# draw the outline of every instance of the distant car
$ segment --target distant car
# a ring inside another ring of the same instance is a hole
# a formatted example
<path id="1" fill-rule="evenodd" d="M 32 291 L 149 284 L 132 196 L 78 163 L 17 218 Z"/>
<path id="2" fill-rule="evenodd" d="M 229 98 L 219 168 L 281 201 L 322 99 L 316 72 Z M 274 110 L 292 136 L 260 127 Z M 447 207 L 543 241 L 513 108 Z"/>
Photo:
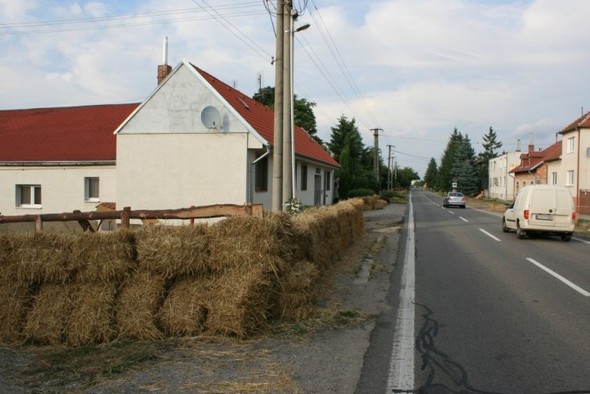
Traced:
<path id="1" fill-rule="evenodd" d="M 463 208 L 465 208 L 466 204 L 465 203 L 466 200 L 464 194 L 460 192 L 449 192 L 443 199 L 443 207 L 449 207 L 453 206 Z"/>

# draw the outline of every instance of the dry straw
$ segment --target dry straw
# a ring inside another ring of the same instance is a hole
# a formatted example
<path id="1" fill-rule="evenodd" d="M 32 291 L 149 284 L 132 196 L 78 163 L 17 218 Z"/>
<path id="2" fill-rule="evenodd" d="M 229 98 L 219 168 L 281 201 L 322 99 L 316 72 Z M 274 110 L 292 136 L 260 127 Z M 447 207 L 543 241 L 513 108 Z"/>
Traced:
<path id="1" fill-rule="evenodd" d="M 160 275 L 167 279 L 179 276 L 185 276 L 206 274 L 209 270 L 208 261 L 209 257 L 207 235 L 207 225 L 202 224 L 194 226 L 146 226 L 137 231 L 137 251 L 140 268 Z"/>
<path id="2" fill-rule="evenodd" d="M 205 329 L 208 309 L 207 308 L 208 301 L 212 296 L 211 278 L 200 276 L 202 277 L 192 277 L 179 280 L 174 284 L 163 304 L 158 316 L 161 325 L 167 334 L 173 336 L 196 336 L 202 333 Z"/>
<path id="3" fill-rule="evenodd" d="M 116 284 L 110 283 L 102 283 L 98 284 L 90 284 L 76 285 L 73 295 L 73 309 L 68 321 L 66 340 L 67 345 L 76 346 L 88 345 L 103 342 L 107 342 L 115 337 L 115 331 L 113 326 L 114 318 L 114 305 L 116 289 Z"/>
<path id="4" fill-rule="evenodd" d="M 40 344 L 56 345 L 64 342 L 69 317 L 73 308 L 72 297 L 73 286 L 69 285 L 53 284 L 44 284 L 40 289 L 34 300 L 31 311 L 28 313 L 23 332 L 27 341 Z"/>
<path id="5" fill-rule="evenodd" d="M 98 283 L 121 282 L 128 274 L 135 264 L 135 248 L 134 246 L 135 240 L 132 232 L 124 230 L 113 232 L 86 233 L 76 238 L 71 247 L 71 253 L 69 257 L 71 270 L 75 273 L 75 281 L 78 283 Z"/>
<path id="6" fill-rule="evenodd" d="M 300 261 L 296 265 L 289 269 L 281 280 L 275 308 L 275 317 L 282 319 L 305 319 L 309 317 L 313 311 L 313 306 L 315 302 L 317 294 L 316 286 L 321 274 L 317 267 L 312 263 L 308 261 Z"/>
<path id="7" fill-rule="evenodd" d="M 119 337 L 128 338 L 133 338 L 143 340 L 153 340 L 163 337 L 155 323 L 155 318 L 163 299 L 165 288 L 165 281 L 160 275 L 154 274 L 148 271 L 138 271 L 124 284 L 119 295 L 118 299 L 116 315 L 116 323 Z"/>
<path id="8" fill-rule="evenodd" d="M 0 298 L 2 301 L 0 308 L 0 343 L 13 343 L 19 341 L 22 337 L 21 332 L 26 314 L 27 308 L 31 301 L 31 297 L 29 291 L 29 287 L 12 281 L 0 280 Z"/>

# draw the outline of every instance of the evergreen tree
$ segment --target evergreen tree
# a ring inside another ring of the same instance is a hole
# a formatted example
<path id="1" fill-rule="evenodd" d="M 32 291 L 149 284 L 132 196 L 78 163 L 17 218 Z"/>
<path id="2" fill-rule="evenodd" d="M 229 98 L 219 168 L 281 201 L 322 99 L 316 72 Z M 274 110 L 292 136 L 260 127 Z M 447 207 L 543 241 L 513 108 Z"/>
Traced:
<path id="1" fill-rule="evenodd" d="M 401 168 L 398 168 L 396 172 L 395 179 L 397 185 L 402 188 L 407 188 L 411 186 L 412 181 L 420 179 L 419 175 L 410 167 L 405 167 Z"/>
<path id="2" fill-rule="evenodd" d="M 452 186 L 452 180 L 453 178 L 452 169 L 455 158 L 455 153 L 459 145 L 463 138 L 462 134 L 455 128 L 450 137 L 441 159 L 441 163 L 438 170 L 438 175 L 436 185 L 436 189 L 443 191 L 450 191 Z"/>
<path id="3" fill-rule="evenodd" d="M 451 173 L 452 173 L 452 178 L 457 180 L 458 185 L 458 189 L 467 195 L 475 195 L 479 190 L 479 176 L 475 162 L 475 153 L 468 136 L 464 136 L 457 145 L 454 156 Z"/>
<path id="4" fill-rule="evenodd" d="M 437 164 L 434 158 L 431 158 L 431 159 L 425 172 L 424 177 L 425 186 L 429 188 L 436 188 L 437 186 L 438 171 Z"/>
<path id="5" fill-rule="evenodd" d="M 494 158 L 498 156 L 497 151 L 503 144 L 497 140 L 497 136 L 495 132 L 492 127 L 490 127 L 488 133 L 483 136 L 483 142 L 482 146 L 484 150 L 478 155 L 479 167 L 479 173 L 481 189 L 484 190 L 488 189 L 489 185 L 489 160 Z"/>

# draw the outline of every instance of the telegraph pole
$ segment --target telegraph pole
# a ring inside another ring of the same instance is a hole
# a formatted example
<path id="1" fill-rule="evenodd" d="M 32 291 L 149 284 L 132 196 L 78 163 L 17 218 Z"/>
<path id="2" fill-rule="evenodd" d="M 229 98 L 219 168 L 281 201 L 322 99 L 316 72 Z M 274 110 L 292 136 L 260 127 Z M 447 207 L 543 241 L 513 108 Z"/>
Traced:
<path id="1" fill-rule="evenodd" d="M 378 184 L 380 180 L 379 173 L 379 143 L 378 139 L 379 131 L 383 130 L 379 128 L 372 128 L 374 129 L 369 129 L 374 132 L 373 133 L 374 139 L 374 171 Z"/>
<path id="2" fill-rule="evenodd" d="M 292 4 L 291 0 L 286 0 L 284 5 L 282 38 L 284 42 L 283 47 L 283 92 L 284 96 L 283 103 L 283 161 L 282 194 L 283 202 L 290 201 L 293 197 L 293 165 L 293 134 L 292 136 L 293 126 L 291 122 L 293 105 L 292 107 L 293 94 L 291 85 L 292 75 L 292 41 L 294 22 L 294 18 Z"/>
<path id="3" fill-rule="evenodd" d="M 277 0 L 276 31 L 276 50 L 274 62 L 275 68 L 274 112 L 273 162 L 272 165 L 273 172 L 272 207 L 272 211 L 277 212 L 282 210 L 283 196 L 283 102 L 284 97 L 283 84 L 284 62 L 284 29 L 284 16 L 286 8 L 285 0 Z"/>
<path id="4" fill-rule="evenodd" d="M 392 189 L 392 180 L 391 182 L 392 174 L 392 158 L 391 153 L 392 145 L 387 145 L 388 147 L 388 168 L 387 185 L 387 189 L 390 190 Z"/>

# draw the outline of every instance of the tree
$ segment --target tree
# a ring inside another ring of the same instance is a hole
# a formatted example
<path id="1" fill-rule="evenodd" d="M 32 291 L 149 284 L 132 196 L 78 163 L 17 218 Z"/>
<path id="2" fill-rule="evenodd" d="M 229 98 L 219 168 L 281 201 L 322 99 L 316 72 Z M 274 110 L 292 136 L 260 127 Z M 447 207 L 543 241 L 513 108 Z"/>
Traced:
<path id="1" fill-rule="evenodd" d="M 436 184 L 438 176 L 438 171 L 437 164 L 434 158 L 431 158 L 425 173 L 424 176 L 424 181 L 426 185 L 426 187 L 433 188 L 431 187 L 436 187 Z"/>
<path id="2" fill-rule="evenodd" d="M 315 115 L 313 109 L 317 104 L 304 99 L 298 99 L 296 94 L 293 97 L 293 113 L 294 123 L 308 132 L 319 144 L 323 145 L 323 141 L 317 136 L 317 124 Z M 258 92 L 253 95 L 253 99 L 261 103 L 270 109 L 274 109 L 274 87 L 268 87 L 260 88 Z"/>
<path id="3" fill-rule="evenodd" d="M 489 185 L 489 160 L 494 158 L 498 156 L 497 151 L 503 144 L 497 140 L 497 136 L 495 132 L 492 127 L 490 127 L 488 133 L 483 136 L 483 142 L 482 146 L 484 150 L 478 155 L 479 169 L 479 173 L 481 189 L 484 190 L 488 189 Z"/>
<path id="4" fill-rule="evenodd" d="M 412 181 L 420 179 L 419 175 L 410 167 L 405 167 L 396 169 L 395 182 L 399 187 L 403 188 L 407 188 L 411 186 Z"/>
<path id="5" fill-rule="evenodd" d="M 465 135 L 458 143 L 455 150 L 451 173 L 453 178 L 457 181 L 460 190 L 467 195 L 475 195 L 479 190 L 479 176 L 475 162 L 475 153 L 471 145 L 469 137 Z"/>
<path id="6" fill-rule="evenodd" d="M 452 169 L 455 158 L 455 153 L 463 137 L 461 133 L 455 128 L 449 139 L 441 160 L 441 163 L 438 170 L 438 175 L 436 185 L 436 189 L 444 191 L 447 191 L 451 190 L 453 174 L 452 173 Z"/>

